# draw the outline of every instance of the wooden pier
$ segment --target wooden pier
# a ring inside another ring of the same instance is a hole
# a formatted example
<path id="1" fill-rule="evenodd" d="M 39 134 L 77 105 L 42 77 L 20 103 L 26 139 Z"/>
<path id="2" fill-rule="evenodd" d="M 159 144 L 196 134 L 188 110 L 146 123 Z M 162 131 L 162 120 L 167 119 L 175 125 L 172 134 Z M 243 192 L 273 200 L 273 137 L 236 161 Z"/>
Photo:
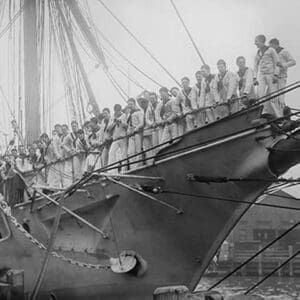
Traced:
<path id="1" fill-rule="evenodd" d="M 235 275 L 240 276 L 263 276 L 269 273 L 277 267 L 292 255 L 296 251 L 291 245 L 287 250 L 271 249 L 267 250 L 254 259 L 246 265 L 240 270 L 235 273 Z M 216 275 L 230 272 L 257 252 L 263 246 L 259 246 L 259 248 L 255 250 L 254 249 L 248 250 L 237 250 L 235 249 L 231 259 L 229 259 L 226 261 L 219 261 L 216 269 L 213 275 Z M 300 276 L 300 256 L 297 256 L 281 269 L 277 272 L 277 276 L 297 277 Z M 208 275 L 213 274 L 208 272 L 207 276 Z"/>

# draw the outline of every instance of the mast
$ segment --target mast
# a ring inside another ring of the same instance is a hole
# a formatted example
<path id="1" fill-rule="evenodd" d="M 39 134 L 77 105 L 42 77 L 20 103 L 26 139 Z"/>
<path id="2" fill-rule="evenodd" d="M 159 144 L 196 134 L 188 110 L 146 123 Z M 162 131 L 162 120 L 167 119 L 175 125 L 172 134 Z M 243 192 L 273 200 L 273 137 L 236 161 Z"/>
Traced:
<path id="1" fill-rule="evenodd" d="M 25 133 L 27 145 L 31 143 L 40 135 L 41 122 L 40 109 L 40 88 L 38 72 L 38 65 L 37 42 L 37 23 L 36 0 L 26 0 L 24 5 L 24 72 L 25 106 Z"/>
<path id="2" fill-rule="evenodd" d="M 91 104 L 92 108 L 92 112 L 95 116 L 99 116 L 100 112 L 96 99 L 90 84 L 86 73 L 83 64 L 81 60 L 75 44 L 73 38 L 72 32 L 71 32 L 64 15 L 61 9 L 59 1 L 55 0 L 54 0 L 57 10 L 61 19 L 70 44 L 73 55 L 75 60 L 77 64 L 83 80 L 89 100 L 90 105 Z"/>

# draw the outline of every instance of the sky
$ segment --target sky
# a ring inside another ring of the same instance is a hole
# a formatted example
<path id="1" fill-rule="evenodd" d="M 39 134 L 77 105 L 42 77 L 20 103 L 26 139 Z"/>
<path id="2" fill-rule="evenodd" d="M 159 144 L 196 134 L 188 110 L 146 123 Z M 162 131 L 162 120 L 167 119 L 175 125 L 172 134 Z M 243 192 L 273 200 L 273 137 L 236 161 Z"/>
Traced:
<path id="1" fill-rule="evenodd" d="M 174 0 L 176 5 L 207 64 L 211 66 L 213 72 L 216 72 L 216 61 L 221 58 L 226 61 L 230 70 L 236 70 L 235 60 L 237 56 L 245 55 L 249 67 L 253 67 L 254 57 L 257 51 L 254 42 L 255 35 L 264 34 L 268 40 L 275 37 L 279 39 L 283 47 L 289 50 L 299 64 L 289 70 L 289 84 L 300 79 L 300 40 L 299 36 L 300 22 L 299 14 L 300 8 L 300 0 L 205 0 Z M 184 76 L 188 76 L 194 84 L 194 74 L 202 64 L 175 12 L 169 0 L 103 0 L 106 4 L 119 18 L 140 40 L 178 81 Z M 98 0 L 79 0 L 82 6 L 88 4 L 95 24 L 124 55 L 146 73 L 163 85 L 170 88 L 176 84 L 149 56 L 112 17 L 104 8 Z M 83 55 L 83 59 L 89 78 L 100 108 L 107 107 L 112 108 L 115 103 L 125 104 L 124 100 L 119 96 L 101 68 L 95 68 L 96 61 L 92 61 Z M 52 124 L 68 121 L 67 116 L 61 74 L 55 78 L 51 110 Z M 123 68 L 144 87 L 151 91 L 157 91 L 158 87 L 150 81 L 138 73 L 123 60 L 99 37 L 101 44 L 113 59 L 115 63 Z M 7 66 L 7 35 L 0 40 L 0 60 L 1 66 L 0 81 L 7 94 L 11 95 L 7 81 L 7 74 L 9 70 Z M 122 75 L 107 61 L 110 71 L 122 87 L 128 96 L 133 97 L 140 93 L 141 89 L 130 82 Z M 286 98 L 286 103 L 292 107 L 299 108 L 300 91 L 291 92 Z M 290 174 L 299 176 L 299 168 Z M 9 113 L 4 113 L 7 120 Z M 4 19 L 1 28 L 6 24 Z"/>

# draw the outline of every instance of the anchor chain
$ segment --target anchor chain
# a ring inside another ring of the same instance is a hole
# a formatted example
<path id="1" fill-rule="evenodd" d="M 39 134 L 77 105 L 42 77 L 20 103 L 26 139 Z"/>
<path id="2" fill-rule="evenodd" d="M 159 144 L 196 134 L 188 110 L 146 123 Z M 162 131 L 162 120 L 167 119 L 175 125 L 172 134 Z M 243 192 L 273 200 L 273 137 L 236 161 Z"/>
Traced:
<path id="1" fill-rule="evenodd" d="M 43 243 L 42 243 L 35 238 L 28 232 L 23 228 L 23 227 L 11 213 L 11 209 L 4 200 L 0 199 L 0 207 L 2 211 L 5 215 L 18 230 L 37 247 L 43 250 L 46 250 L 46 248 Z M 52 251 L 51 254 L 52 256 L 72 265 L 74 265 L 90 269 L 109 269 L 112 267 L 109 265 L 95 264 L 87 263 L 75 260 L 71 258 L 69 258 L 55 251 Z"/>

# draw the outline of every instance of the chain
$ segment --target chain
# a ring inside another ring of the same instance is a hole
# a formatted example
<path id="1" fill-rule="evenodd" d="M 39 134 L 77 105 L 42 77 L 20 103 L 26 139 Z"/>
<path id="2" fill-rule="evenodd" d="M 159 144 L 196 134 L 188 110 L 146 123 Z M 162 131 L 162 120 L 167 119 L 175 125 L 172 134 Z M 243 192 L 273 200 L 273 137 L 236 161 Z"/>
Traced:
<path id="1" fill-rule="evenodd" d="M 3 199 L 0 199 L 0 207 L 3 212 L 15 226 L 21 233 L 35 245 L 39 248 L 46 251 L 46 247 L 29 233 L 27 232 L 14 216 L 12 216 L 11 209 Z M 87 263 L 68 258 L 63 255 L 58 253 L 54 250 L 51 254 L 52 256 L 61 260 L 67 263 L 81 267 L 84 267 L 90 269 L 110 269 L 110 265 L 95 264 Z"/>

